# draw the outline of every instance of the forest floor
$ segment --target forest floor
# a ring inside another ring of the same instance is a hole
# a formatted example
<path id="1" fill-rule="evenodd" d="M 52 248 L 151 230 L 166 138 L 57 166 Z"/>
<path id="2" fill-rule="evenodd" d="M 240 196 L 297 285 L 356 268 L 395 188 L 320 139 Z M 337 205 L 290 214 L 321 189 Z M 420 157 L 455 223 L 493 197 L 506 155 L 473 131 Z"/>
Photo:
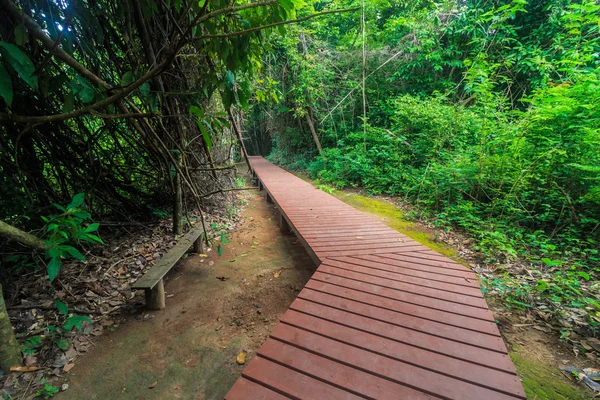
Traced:
<path id="1" fill-rule="evenodd" d="M 264 194 L 253 191 L 242 194 L 248 202 L 242 214 L 238 228 L 229 235 L 231 242 L 224 246 L 222 257 L 217 257 L 216 251 L 208 252 L 208 257 L 191 256 L 182 261 L 166 282 L 167 304 L 166 310 L 144 313 L 142 318 L 125 317 L 113 332 L 99 337 L 93 349 L 70 371 L 68 379 L 69 389 L 58 395 L 58 399 L 103 399 L 108 398 L 131 399 L 221 399 L 241 373 L 243 366 L 237 365 L 236 356 L 242 351 L 248 351 L 246 363 L 250 360 L 315 269 L 308 255 L 295 237 L 281 235 L 277 223 L 277 209 L 264 201 Z M 575 355 L 571 347 L 558 340 L 556 335 L 535 329 L 526 316 L 503 312 L 491 301 L 491 305 L 528 396 L 532 399 L 587 399 L 593 393 L 564 376 L 558 368 L 566 364 L 583 368 L 591 366 L 585 357 Z M 352 191 L 335 191 L 333 195 L 439 252 L 465 263 L 460 257 L 466 242 L 448 237 L 432 228 L 403 218 L 403 211 L 389 199 L 366 197 Z M 224 282 L 216 277 L 225 277 Z"/>
<path id="2" fill-rule="evenodd" d="M 124 319 L 114 332 L 99 337 L 94 347 L 71 371 L 68 379 L 69 389 L 57 395 L 59 399 L 208 399 L 221 399 L 240 375 L 243 368 L 235 362 L 240 351 L 247 351 L 246 363 L 250 360 L 316 268 L 307 253 L 294 236 L 280 234 L 276 208 L 264 200 L 264 193 L 249 191 L 243 195 L 248 201 L 237 229 L 227 235 L 231 241 L 224 246 L 222 255 L 218 257 L 215 251 L 207 252 L 208 257 L 191 256 L 181 261 L 166 281 L 167 304 L 164 310 L 145 313 L 140 320 L 132 316 Z"/>

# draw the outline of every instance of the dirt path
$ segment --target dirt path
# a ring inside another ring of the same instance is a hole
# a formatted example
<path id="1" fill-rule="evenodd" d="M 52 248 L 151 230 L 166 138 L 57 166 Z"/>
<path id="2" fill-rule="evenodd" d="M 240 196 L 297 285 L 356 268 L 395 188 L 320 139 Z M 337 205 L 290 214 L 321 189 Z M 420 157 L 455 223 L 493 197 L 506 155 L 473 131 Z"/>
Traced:
<path id="1" fill-rule="evenodd" d="M 172 271 L 166 284 L 167 305 L 165 310 L 125 318 L 111 334 L 100 337 L 94 348 L 72 371 L 68 381 L 69 389 L 59 395 L 58 399 L 221 399 L 241 373 L 243 367 L 236 364 L 236 356 L 242 350 L 248 351 L 248 362 L 316 268 L 295 236 L 285 236 L 280 233 L 277 223 L 277 211 L 264 201 L 264 194 L 249 191 L 246 195 L 248 201 L 240 228 L 230 234 L 231 242 L 224 246 L 221 258 L 212 250 L 207 258 L 193 256 L 181 261 L 176 270 Z M 228 277 L 226 281 L 218 280 L 217 276 Z M 282 271 L 277 279 L 273 276 L 277 271 Z"/>

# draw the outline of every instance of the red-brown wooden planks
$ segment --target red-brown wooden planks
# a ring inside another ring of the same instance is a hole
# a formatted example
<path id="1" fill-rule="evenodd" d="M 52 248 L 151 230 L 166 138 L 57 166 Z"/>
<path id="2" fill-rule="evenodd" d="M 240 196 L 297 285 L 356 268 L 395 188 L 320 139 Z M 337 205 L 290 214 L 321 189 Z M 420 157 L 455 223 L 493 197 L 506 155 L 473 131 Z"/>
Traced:
<path id="1" fill-rule="evenodd" d="M 266 387 L 251 381 L 243 377 L 237 381 L 235 385 L 226 396 L 225 399 L 238 399 L 242 398 L 258 400 L 275 400 L 290 399 Z"/>
<path id="2" fill-rule="evenodd" d="M 312 332 L 331 339 L 370 351 L 377 354 L 404 362 L 479 385 L 501 391 L 509 390 L 520 384 L 517 376 L 511 373 L 498 374 L 495 370 L 434 352 L 429 350 L 413 346 L 342 325 L 291 310 L 282 319 L 282 323 Z M 279 324 L 273 332 L 272 337 L 283 338 L 278 335 Z M 299 332 L 298 337 L 303 333 Z"/>
<path id="3" fill-rule="evenodd" d="M 391 399 L 443 398 L 448 399 L 524 399 L 525 395 L 493 318 L 483 298 L 474 272 L 395 231 L 376 219 L 366 215 L 259 157 L 251 157 L 250 161 L 256 175 L 311 256 L 320 266 L 309 281 L 228 394 L 226 399 L 340 399 L 344 398 Z"/>
<path id="4" fill-rule="evenodd" d="M 288 397 L 308 400 L 317 399 L 326 394 L 327 398 L 339 400 L 356 399 L 362 399 L 362 397 L 331 385 L 295 370 L 261 357 L 257 355 L 243 371 L 242 376 L 247 379 L 255 382 L 259 382 L 266 387 L 274 391 L 287 395 Z M 249 397 L 230 397 L 231 390 L 226 397 L 234 399 L 249 399 Z"/>
<path id="5" fill-rule="evenodd" d="M 448 279 L 445 277 L 461 277 L 468 283 L 475 283 L 478 285 L 477 277 L 474 272 L 466 269 L 463 270 L 457 269 L 448 270 L 448 268 L 432 265 L 426 265 L 417 263 L 413 261 L 409 261 L 397 260 L 389 258 L 390 254 L 383 255 L 367 255 L 352 257 L 361 260 L 365 260 L 372 261 L 382 266 L 384 265 L 397 266 L 403 268 L 420 271 L 425 271 L 439 275 L 440 275 L 440 279 Z"/>
<path id="6" fill-rule="evenodd" d="M 437 398 L 386 379 L 376 375 L 369 375 L 362 371 L 347 365 L 343 362 L 339 362 L 339 357 L 333 358 L 341 352 L 338 346 L 329 348 L 336 351 L 320 351 L 322 344 L 317 342 L 319 337 L 309 338 L 299 334 L 297 339 L 302 341 L 308 351 L 273 339 L 268 339 L 258 352 L 260 356 L 321 379 L 333 386 L 340 387 L 354 394 L 373 398 L 394 400 L 400 398 L 424 399 Z M 282 325 L 280 329 L 280 336 L 284 335 L 286 327 Z M 358 357 L 361 355 L 350 352 L 351 357 Z M 321 393 L 321 396 L 328 397 L 329 393 Z M 330 341 L 330 345 L 335 346 L 336 342 Z M 316 352 L 328 357 L 312 354 Z M 333 352 L 334 357 L 330 357 Z"/>
<path id="7" fill-rule="evenodd" d="M 432 284 L 439 282 L 474 288 L 479 291 L 479 282 L 474 275 L 461 276 L 445 275 L 440 277 L 438 271 L 433 272 L 424 270 L 421 268 L 416 268 L 410 264 L 406 265 L 396 264 L 396 265 L 384 263 L 380 261 L 372 261 L 378 256 L 363 256 L 361 257 L 342 257 L 328 258 L 327 261 L 331 262 L 335 261 L 339 262 L 359 265 L 383 271 L 392 272 L 397 274 L 427 279 Z M 368 259 L 366 257 L 373 257 Z"/>
<path id="8" fill-rule="evenodd" d="M 404 398 L 403 387 L 383 387 L 384 391 L 378 393 L 373 390 L 380 385 L 376 378 L 383 377 L 401 385 L 405 385 L 412 388 L 425 388 L 429 393 L 438 397 L 464 398 L 493 399 L 506 398 L 496 391 L 469 382 L 459 381 L 455 378 L 398 360 L 334 340 L 301 329 L 280 324 L 274 330 L 271 337 L 309 351 L 314 354 L 318 354 L 340 363 L 354 367 L 374 376 L 369 377 L 368 381 L 377 384 L 362 393 L 378 398 Z M 286 345 L 275 345 L 275 341 L 271 341 L 273 357 L 285 352 Z M 285 360 L 285 356 L 281 356 L 277 359 L 294 362 L 298 357 L 297 350 L 290 346 L 289 353 L 292 360 Z M 315 363 L 320 364 L 322 360 L 316 359 Z M 260 350 L 258 354 L 264 354 Z M 336 329 L 334 335 L 338 333 Z"/>
<path id="9" fill-rule="evenodd" d="M 502 343 L 497 344 L 497 351 L 486 348 L 478 347 L 472 343 L 464 343 L 425 332 L 400 326 L 340 310 L 313 303 L 303 301 L 293 302 L 293 307 L 283 316 L 282 321 L 291 311 L 295 311 L 329 321 L 339 325 L 350 327 L 403 343 L 472 363 L 507 372 L 514 373 L 514 368 L 507 354 L 501 351 Z"/>
<path id="10" fill-rule="evenodd" d="M 399 273 L 396 271 L 383 270 L 378 268 L 372 268 L 368 266 L 361 265 L 360 263 L 343 262 L 327 258 L 322 265 L 326 265 L 339 268 L 366 274 L 378 277 L 406 283 L 414 286 L 418 291 L 418 287 L 428 288 L 432 288 L 459 294 L 480 298 L 481 292 L 479 288 L 455 284 L 448 282 L 431 280 L 431 279 L 415 277 Z"/>

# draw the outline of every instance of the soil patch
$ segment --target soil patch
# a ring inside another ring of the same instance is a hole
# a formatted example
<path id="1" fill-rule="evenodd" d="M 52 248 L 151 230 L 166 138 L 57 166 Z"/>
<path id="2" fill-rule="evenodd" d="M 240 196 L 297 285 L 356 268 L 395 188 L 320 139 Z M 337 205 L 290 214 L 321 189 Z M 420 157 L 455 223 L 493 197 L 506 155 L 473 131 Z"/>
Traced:
<path id="1" fill-rule="evenodd" d="M 167 303 L 165 310 L 126 317 L 119 321 L 113 332 L 98 339 L 89 354 L 71 371 L 68 379 L 69 389 L 59 395 L 59 399 L 164 399 L 168 398 L 197 399 L 213 399 L 222 398 L 240 375 L 243 367 L 236 364 L 236 357 L 240 351 L 248 351 L 247 364 L 314 271 L 315 267 L 307 253 L 294 236 L 281 235 L 277 223 L 277 209 L 264 201 L 264 194 L 255 191 L 242 194 L 249 200 L 237 230 L 229 234 L 230 242 L 223 247 L 223 253 L 220 258 L 215 251 L 207 251 L 207 257 L 191 256 L 181 261 L 166 281 Z"/>

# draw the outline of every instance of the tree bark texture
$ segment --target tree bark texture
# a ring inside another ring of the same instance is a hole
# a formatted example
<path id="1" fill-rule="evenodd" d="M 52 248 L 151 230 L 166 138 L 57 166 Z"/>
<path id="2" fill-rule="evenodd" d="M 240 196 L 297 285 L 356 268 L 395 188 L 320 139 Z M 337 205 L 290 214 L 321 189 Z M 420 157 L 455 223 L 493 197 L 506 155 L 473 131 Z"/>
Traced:
<path id="1" fill-rule="evenodd" d="M 0 236 L 3 236 L 11 240 L 17 241 L 27 246 L 32 248 L 41 250 L 45 250 L 44 240 L 37 237 L 12 226 L 0 220 Z"/>
<path id="2" fill-rule="evenodd" d="M 9 319 L 3 295 L 2 285 L 0 283 L 0 367 L 5 373 L 9 373 L 10 367 L 20 366 L 22 361 L 21 353 L 19 344 L 15 337 L 13 329 Z"/>
<path id="3" fill-rule="evenodd" d="M 310 110 L 308 108 L 306 111 L 306 119 L 308 124 L 315 143 L 320 155 L 322 156 L 322 148 L 318 137 L 311 116 Z"/>

